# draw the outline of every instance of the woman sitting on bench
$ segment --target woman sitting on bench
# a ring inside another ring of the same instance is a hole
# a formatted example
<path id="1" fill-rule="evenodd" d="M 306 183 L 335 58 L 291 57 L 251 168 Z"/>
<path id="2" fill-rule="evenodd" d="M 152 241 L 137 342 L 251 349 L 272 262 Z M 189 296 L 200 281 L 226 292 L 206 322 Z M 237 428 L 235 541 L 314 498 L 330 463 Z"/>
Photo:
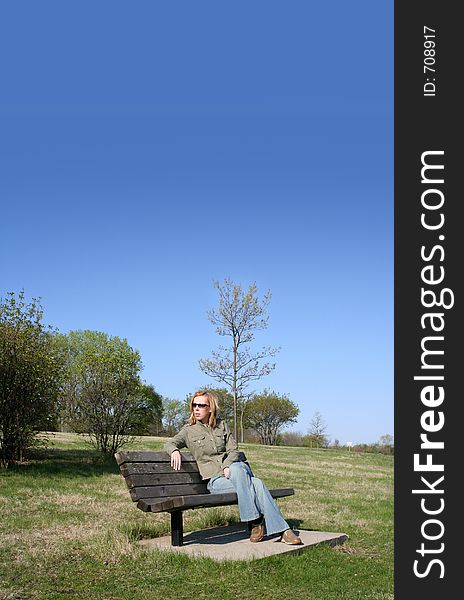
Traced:
<path id="1" fill-rule="evenodd" d="M 254 476 L 242 452 L 238 451 L 237 444 L 225 422 L 217 417 L 217 400 L 215 395 L 207 390 L 201 390 L 196 392 L 190 402 L 190 421 L 165 446 L 164 450 L 171 455 L 171 465 L 173 469 L 180 470 L 182 458 L 179 449 L 186 447 L 196 460 L 202 479 L 208 481 L 207 488 L 212 493 L 236 492 L 237 496 L 241 520 L 251 523 L 250 542 L 260 542 L 265 534 L 265 526 L 267 535 L 282 534 L 281 541 L 287 544 L 296 545 L 303 544 L 301 540 L 292 530 L 282 516 L 278 507 L 264 483 Z"/>

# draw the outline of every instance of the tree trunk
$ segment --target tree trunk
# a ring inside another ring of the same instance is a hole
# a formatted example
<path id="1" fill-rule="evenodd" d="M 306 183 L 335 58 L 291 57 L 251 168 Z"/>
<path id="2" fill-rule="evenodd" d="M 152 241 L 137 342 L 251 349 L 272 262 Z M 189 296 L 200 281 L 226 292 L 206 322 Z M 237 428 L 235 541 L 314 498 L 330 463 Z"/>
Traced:
<path id="1" fill-rule="evenodd" d="M 236 341 L 234 335 L 234 366 L 233 389 L 233 408 L 234 416 L 233 414 L 234 422 L 234 438 L 237 442 L 238 438 L 238 434 L 237 403 L 237 346 Z"/>
<path id="2" fill-rule="evenodd" d="M 244 434 L 243 421 L 244 411 L 245 410 L 241 409 L 240 414 L 240 443 L 243 443 L 244 441 Z"/>

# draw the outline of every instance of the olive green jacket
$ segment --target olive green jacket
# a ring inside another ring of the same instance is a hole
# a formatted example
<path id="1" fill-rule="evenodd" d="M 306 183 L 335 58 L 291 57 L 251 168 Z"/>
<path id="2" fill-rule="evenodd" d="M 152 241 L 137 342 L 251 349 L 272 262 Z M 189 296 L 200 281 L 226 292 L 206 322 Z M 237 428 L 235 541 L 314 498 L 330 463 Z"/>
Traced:
<path id="1" fill-rule="evenodd" d="M 223 469 L 230 466 L 233 462 L 240 461 L 245 459 L 244 454 L 238 450 L 237 444 L 229 429 L 228 425 L 222 420 L 218 418 L 216 427 L 212 429 L 207 425 L 198 422 L 193 425 L 186 425 L 171 439 L 165 444 L 164 449 L 167 453 L 172 454 L 176 449 L 187 448 L 197 462 L 202 479 L 208 479 L 223 474 Z"/>

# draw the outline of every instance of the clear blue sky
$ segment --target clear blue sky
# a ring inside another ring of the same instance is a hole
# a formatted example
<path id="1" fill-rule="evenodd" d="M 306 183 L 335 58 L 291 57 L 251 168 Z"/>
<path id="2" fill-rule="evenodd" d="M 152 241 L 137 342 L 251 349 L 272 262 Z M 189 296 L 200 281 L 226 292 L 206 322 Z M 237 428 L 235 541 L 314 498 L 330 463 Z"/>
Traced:
<path id="1" fill-rule="evenodd" d="M 330 437 L 344 441 L 370 442 L 393 430 L 393 3 L 389 1 L 277 2 L 158 1 L 40 2 L 3 3 L 0 11 L 1 93 L 0 174 L 1 213 L 0 296 L 24 288 L 28 298 L 41 296 L 47 321 L 63 331 L 91 328 L 124 337 L 141 352 L 144 365 L 143 377 L 163 395 L 179 398 L 210 381 L 198 370 L 198 361 L 221 343 L 205 313 L 218 301 L 211 281 L 229 276 L 245 286 L 256 280 L 260 293 L 272 290 L 269 329 L 257 335 L 256 343 L 282 346 L 275 372 L 254 386 L 286 393 L 301 407 L 299 423 L 292 428 L 305 433 L 316 409 L 324 416 Z"/>

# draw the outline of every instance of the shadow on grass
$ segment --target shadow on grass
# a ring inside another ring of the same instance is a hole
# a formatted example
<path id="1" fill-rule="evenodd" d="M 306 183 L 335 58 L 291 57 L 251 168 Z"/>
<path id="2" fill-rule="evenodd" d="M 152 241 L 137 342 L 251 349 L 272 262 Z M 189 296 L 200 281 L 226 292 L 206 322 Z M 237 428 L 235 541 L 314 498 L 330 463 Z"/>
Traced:
<path id="1" fill-rule="evenodd" d="M 146 539 L 151 539 L 171 534 L 170 520 L 166 519 L 163 523 L 147 523 L 141 524 L 123 523 L 119 525 L 119 530 L 126 535 L 131 542 L 136 542 Z M 248 536 L 249 534 L 245 523 L 240 521 L 239 517 L 230 514 L 224 515 L 217 509 L 205 516 L 187 524 L 184 528 L 185 535 L 218 527 L 225 527 L 242 525 Z M 301 519 L 289 519 L 287 522 L 292 529 L 298 531 L 303 522 Z"/>
<path id="2" fill-rule="evenodd" d="M 23 473 L 32 476 L 55 475 L 66 478 L 81 477 L 91 477 L 109 474 L 119 474 L 119 468 L 114 457 L 105 457 L 92 449 L 57 449 L 49 448 L 47 449 L 37 449 L 30 452 L 27 460 L 23 463 L 11 464 L 7 470 L 2 473 L 5 475 L 10 475 Z"/>

